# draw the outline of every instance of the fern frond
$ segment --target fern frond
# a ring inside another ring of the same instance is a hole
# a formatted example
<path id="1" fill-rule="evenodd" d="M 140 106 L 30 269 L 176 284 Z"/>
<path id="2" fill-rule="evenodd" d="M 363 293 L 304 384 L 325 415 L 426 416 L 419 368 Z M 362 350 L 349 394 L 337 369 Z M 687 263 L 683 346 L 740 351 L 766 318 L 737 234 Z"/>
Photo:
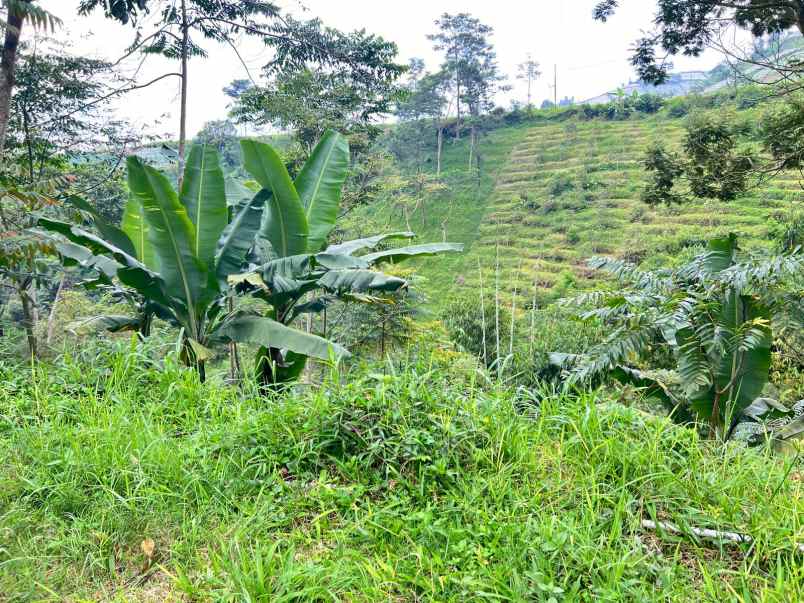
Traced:
<path id="1" fill-rule="evenodd" d="M 24 20 L 28 22 L 34 29 L 55 31 L 58 27 L 62 25 L 62 20 L 50 12 L 30 2 L 26 2 L 22 0 L 4 0 L 0 6 L 8 9 L 9 13 L 13 13 L 18 15 Z M 2 24 L 4 28 L 8 26 L 7 22 Z"/>
<path id="2" fill-rule="evenodd" d="M 639 269 L 636 265 L 619 259 L 602 256 L 595 256 L 586 262 L 591 268 L 602 271 L 616 278 L 620 283 L 630 285 L 641 291 L 650 292 L 659 292 L 666 291 L 668 286 L 672 284 L 671 274 L 663 271 L 650 272 Z"/>

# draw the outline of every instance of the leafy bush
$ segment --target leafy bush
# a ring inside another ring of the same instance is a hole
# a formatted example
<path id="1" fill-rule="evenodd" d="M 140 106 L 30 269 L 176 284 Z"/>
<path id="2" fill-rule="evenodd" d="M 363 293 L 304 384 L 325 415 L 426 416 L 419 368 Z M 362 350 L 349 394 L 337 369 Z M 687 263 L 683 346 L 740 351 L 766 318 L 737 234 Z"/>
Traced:
<path id="1" fill-rule="evenodd" d="M 664 105 L 664 99 L 659 95 L 647 93 L 649 94 L 640 94 L 632 101 L 635 110 L 642 113 L 649 114 L 656 114 Z"/>
<path id="2" fill-rule="evenodd" d="M 689 100 L 687 98 L 680 97 L 669 99 L 665 105 L 668 116 L 672 118 L 682 118 L 687 116 L 691 109 Z"/>
<path id="3" fill-rule="evenodd" d="M 603 258 L 592 259 L 591 266 L 604 270 L 618 279 L 620 285 L 612 291 L 582 295 L 574 300 L 574 304 L 594 306 L 582 316 L 599 319 L 612 329 L 606 340 L 579 358 L 573 358 L 572 378 L 582 380 L 608 373 L 618 380 L 644 389 L 663 402 L 674 419 L 685 424 L 701 421 L 709 424 L 711 434 L 728 438 L 739 422 L 778 410 L 778 403 L 758 402 L 769 382 L 773 333 L 798 332 L 804 327 L 804 307 L 800 294 L 800 279 L 804 258 L 799 254 L 753 258 L 740 255 L 735 235 L 710 241 L 707 251 L 678 269 L 647 272 L 624 262 Z M 653 349 L 672 349 L 676 366 L 671 380 L 633 368 L 629 364 L 641 360 L 654 370 Z"/>
<path id="4" fill-rule="evenodd" d="M 493 299 L 487 299 L 484 308 L 485 315 L 481 313 L 480 300 L 459 300 L 449 306 L 442 318 L 453 341 L 463 349 L 477 358 L 502 379 L 508 382 L 534 387 L 558 377 L 559 371 L 551 364 L 549 354 L 557 350 L 571 350 L 575 353 L 580 353 L 601 339 L 599 328 L 594 321 L 586 322 L 580 321 L 565 309 L 555 306 L 524 311 L 515 319 L 513 326 L 513 346 L 511 342 L 512 329 L 510 312 L 504 306 L 499 309 L 500 356 L 498 360 L 495 304 Z M 563 295 L 568 285 L 560 283 L 556 285 L 562 292 L 554 291 L 550 296 L 555 298 Z"/>
<path id="5" fill-rule="evenodd" d="M 732 115 L 721 112 L 695 113 L 689 117 L 685 125 L 686 133 L 683 145 L 684 154 L 668 151 L 659 143 L 648 150 L 645 159 L 645 167 L 651 177 L 642 194 L 643 200 L 651 205 L 681 203 L 692 197 L 732 201 L 745 193 L 756 162 L 756 150 L 740 141 L 749 127 L 746 121 L 737 119 Z"/>
<path id="6" fill-rule="evenodd" d="M 799 211 L 791 214 L 785 213 L 776 214 L 772 217 L 773 221 L 769 228 L 769 236 L 775 243 L 780 252 L 791 251 L 799 247 L 804 247 L 804 213 Z"/>
<path id="7" fill-rule="evenodd" d="M 492 298 L 486 298 L 481 305 L 479 298 L 461 298 L 452 302 L 441 315 L 451 339 L 461 348 L 476 357 L 487 367 L 500 364 L 508 353 L 510 345 L 511 315 L 507 309 Z"/>
<path id="8" fill-rule="evenodd" d="M 581 321 L 565 308 L 553 305 L 545 308 L 528 311 L 517 321 L 515 337 L 515 354 L 511 369 L 516 383 L 532 387 L 536 387 L 546 382 L 558 380 L 560 371 L 550 360 L 550 354 L 558 350 L 576 354 L 580 354 L 602 339 L 602 331 L 596 321 Z"/>
<path id="9" fill-rule="evenodd" d="M 550 195 L 554 197 L 558 197 L 567 192 L 574 190 L 576 186 L 574 179 L 571 176 L 563 174 L 559 174 L 552 177 L 547 186 L 547 189 Z"/>

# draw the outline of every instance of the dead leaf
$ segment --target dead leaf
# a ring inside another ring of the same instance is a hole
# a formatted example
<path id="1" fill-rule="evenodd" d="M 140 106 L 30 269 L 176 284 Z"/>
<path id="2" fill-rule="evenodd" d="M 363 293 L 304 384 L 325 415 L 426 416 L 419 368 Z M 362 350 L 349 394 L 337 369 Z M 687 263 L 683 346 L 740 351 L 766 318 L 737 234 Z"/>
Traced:
<path id="1" fill-rule="evenodd" d="M 149 561 L 153 559 L 155 551 L 155 543 L 151 538 L 147 538 L 142 541 L 140 546 L 142 551 L 145 556 Z"/>

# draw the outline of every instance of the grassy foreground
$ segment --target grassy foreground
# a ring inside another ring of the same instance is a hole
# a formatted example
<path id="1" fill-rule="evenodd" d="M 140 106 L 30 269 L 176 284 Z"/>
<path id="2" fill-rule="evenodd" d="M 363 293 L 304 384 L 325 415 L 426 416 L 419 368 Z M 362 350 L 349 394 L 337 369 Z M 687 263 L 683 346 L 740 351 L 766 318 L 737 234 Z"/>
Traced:
<path id="1" fill-rule="evenodd" d="M 802 485 L 798 471 L 764 451 L 702 443 L 694 432 L 592 396 L 532 398 L 478 386 L 438 365 L 420 362 L 397 374 L 362 372 L 338 383 L 337 375 L 321 389 L 269 401 L 211 384 L 204 386 L 168 360 L 161 370 L 146 370 L 142 355 L 122 347 L 103 352 L 91 365 L 68 359 L 46 369 L 0 363 L 0 601 L 659 601 L 792 601 L 804 599 L 804 567 L 791 550 L 804 539 Z M 641 519 L 662 518 L 679 524 L 744 532 L 757 538 L 754 546 L 725 546 L 641 530 Z"/>

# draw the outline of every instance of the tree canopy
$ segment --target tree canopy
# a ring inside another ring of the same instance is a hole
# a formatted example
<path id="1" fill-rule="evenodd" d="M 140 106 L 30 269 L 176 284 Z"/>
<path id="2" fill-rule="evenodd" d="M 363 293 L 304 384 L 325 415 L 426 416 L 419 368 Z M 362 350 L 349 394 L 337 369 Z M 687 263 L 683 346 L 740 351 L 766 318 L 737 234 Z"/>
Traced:
<path id="1" fill-rule="evenodd" d="M 323 26 L 319 20 L 299 21 L 288 19 L 285 27 L 296 39 L 305 40 L 306 49 L 267 38 L 266 43 L 275 49 L 275 57 L 263 67 L 263 81 L 255 86 L 246 86 L 236 80 L 228 89 L 234 101 L 232 116 L 237 122 L 258 125 L 272 125 L 294 131 L 295 137 L 308 152 L 327 129 L 336 128 L 350 136 L 353 150 L 359 150 L 379 132 L 373 124 L 377 118 L 390 113 L 401 91 L 396 82 L 405 70 L 406 66 L 396 63 L 397 48 L 395 44 L 361 30 L 347 33 Z"/>
<path id="2" fill-rule="evenodd" d="M 654 21 L 655 29 L 642 37 L 635 44 L 632 62 L 642 80 L 659 84 L 665 82 L 672 65 L 667 58 L 674 55 L 699 56 L 724 28 L 735 25 L 758 37 L 767 34 L 783 32 L 795 27 L 804 33 L 804 3 L 799 0 L 658 0 L 658 10 Z M 601 0 L 594 9 L 594 18 L 604 22 L 612 17 L 619 5 L 619 0 Z M 660 56 L 658 52 L 660 48 L 667 54 Z"/>

